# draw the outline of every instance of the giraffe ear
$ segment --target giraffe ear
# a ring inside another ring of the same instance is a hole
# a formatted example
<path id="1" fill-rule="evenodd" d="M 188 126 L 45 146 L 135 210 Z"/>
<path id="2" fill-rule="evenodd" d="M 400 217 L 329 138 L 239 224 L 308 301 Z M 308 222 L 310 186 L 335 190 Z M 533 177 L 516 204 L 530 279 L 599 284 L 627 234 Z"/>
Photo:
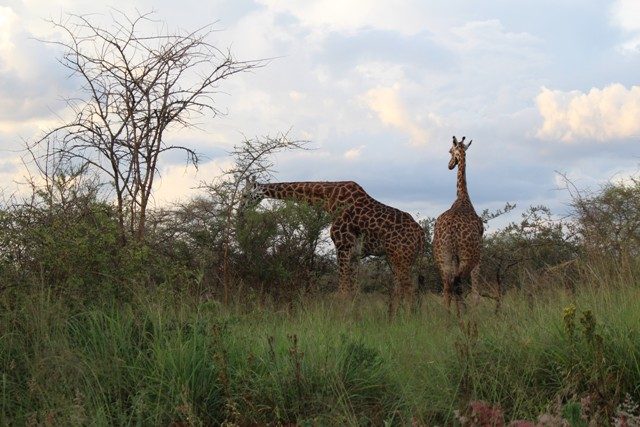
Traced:
<path id="1" fill-rule="evenodd" d="M 467 143 L 469 144 L 463 145 L 465 150 L 466 151 L 470 146 L 472 142 L 472 140 L 469 141 L 471 142 Z"/>

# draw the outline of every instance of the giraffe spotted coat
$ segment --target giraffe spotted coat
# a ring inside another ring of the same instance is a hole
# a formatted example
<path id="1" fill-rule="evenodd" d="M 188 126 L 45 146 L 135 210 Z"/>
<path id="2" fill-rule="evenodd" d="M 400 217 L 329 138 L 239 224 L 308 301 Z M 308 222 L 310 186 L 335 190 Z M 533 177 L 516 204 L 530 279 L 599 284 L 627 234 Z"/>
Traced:
<path id="1" fill-rule="evenodd" d="M 353 295 L 355 291 L 354 281 L 355 265 L 359 258 L 373 255 L 386 257 L 394 276 L 394 285 L 389 305 L 389 314 L 393 317 L 401 298 L 410 304 L 414 301 L 416 288 L 411 276 L 412 266 L 423 249 L 424 241 L 424 232 L 421 226 L 407 213 L 377 201 L 372 197 L 358 184 L 352 181 L 326 182 L 305 182 L 259 183 L 248 180 L 244 194 L 245 203 L 250 202 L 254 204 L 263 198 L 284 199 L 300 201 L 320 205 L 333 216 L 330 232 L 330 236 L 336 247 L 339 272 L 339 293 L 344 296 Z"/>
<path id="2" fill-rule="evenodd" d="M 441 214 L 437 219 L 434 228 L 433 249 L 434 257 L 442 278 L 445 304 L 449 309 L 452 293 L 455 297 L 458 315 L 463 304 L 461 280 L 471 276 L 472 292 L 477 296 L 482 247 L 483 223 L 475 211 L 468 194 L 466 180 L 466 151 L 471 144 L 464 145 L 465 137 L 459 142 L 453 136 L 453 145 L 450 150 L 451 158 L 449 164 L 449 170 L 458 167 L 457 176 L 457 197 L 450 209 Z"/>

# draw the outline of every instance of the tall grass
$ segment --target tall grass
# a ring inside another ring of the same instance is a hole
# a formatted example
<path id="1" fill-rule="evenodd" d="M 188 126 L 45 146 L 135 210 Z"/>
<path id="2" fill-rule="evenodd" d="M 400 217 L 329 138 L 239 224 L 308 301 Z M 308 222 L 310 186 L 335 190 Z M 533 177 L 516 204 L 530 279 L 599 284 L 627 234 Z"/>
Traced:
<path id="1" fill-rule="evenodd" d="M 401 313 L 393 323 L 387 320 L 384 297 L 363 295 L 354 303 L 340 304 L 327 297 L 301 301 L 288 311 L 241 303 L 230 307 L 161 289 L 137 292 L 129 302 L 95 301 L 71 305 L 44 290 L 0 296 L 0 425 L 168 425 L 175 422 L 192 425 L 271 423 L 310 425 L 454 425 L 454 411 L 464 408 L 470 400 L 483 400 L 502 407 L 507 419 L 533 419 L 559 402 L 566 405 L 588 397 L 606 422 L 625 396 L 640 401 L 640 288 L 627 277 L 611 278 L 605 284 L 594 271 L 573 293 L 551 287 L 532 295 L 523 291 L 511 291 L 505 298 L 501 312 L 495 316 L 490 300 L 468 311 L 462 323 L 443 309 L 439 296 L 425 295 L 418 311 Z"/>

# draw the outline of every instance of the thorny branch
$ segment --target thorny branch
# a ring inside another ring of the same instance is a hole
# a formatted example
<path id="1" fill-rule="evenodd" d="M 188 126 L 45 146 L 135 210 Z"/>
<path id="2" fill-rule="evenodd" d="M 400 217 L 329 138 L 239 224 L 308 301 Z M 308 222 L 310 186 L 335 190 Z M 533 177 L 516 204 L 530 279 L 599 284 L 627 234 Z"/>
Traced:
<path id="1" fill-rule="evenodd" d="M 238 206 L 239 201 L 240 186 L 244 179 L 250 176 L 266 178 L 272 175 L 274 165 L 272 155 L 285 150 L 300 149 L 306 149 L 307 141 L 293 140 L 289 139 L 289 131 L 275 137 L 245 138 L 240 144 L 236 145 L 230 154 L 235 158 L 234 166 L 224 171 L 220 182 L 202 183 L 202 188 L 226 201 L 225 214 L 225 222 L 223 238 L 223 259 L 222 270 L 224 297 L 224 302 L 228 304 L 230 282 L 229 261 L 229 254 L 232 237 L 234 213 Z"/>
<path id="2" fill-rule="evenodd" d="M 201 158 L 195 150 L 184 145 L 165 142 L 166 133 L 177 128 L 196 126 L 195 118 L 204 115 L 214 117 L 223 112 L 215 104 L 214 98 L 221 82 L 232 75 L 263 66 L 263 61 L 238 61 L 227 51 L 221 50 L 208 41 L 213 31 L 209 25 L 190 32 L 167 33 L 164 26 L 153 20 L 152 13 L 138 14 L 132 17 L 115 10 L 111 16 L 114 22 L 109 28 L 98 25 L 94 16 L 69 14 L 64 20 L 49 22 L 64 34 L 63 40 L 47 41 L 61 47 L 64 53 L 60 61 L 81 83 L 83 97 L 66 99 L 72 119 L 44 134 L 30 148 L 47 143 L 51 148 L 45 155 L 53 155 L 71 164 L 87 165 L 106 177 L 115 191 L 122 239 L 129 235 L 140 241 L 144 238 L 147 205 L 150 200 L 161 154 L 170 151 L 185 152 L 187 162 L 197 166 Z M 149 34 L 149 28 L 155 28 L 157 32 Z"/>

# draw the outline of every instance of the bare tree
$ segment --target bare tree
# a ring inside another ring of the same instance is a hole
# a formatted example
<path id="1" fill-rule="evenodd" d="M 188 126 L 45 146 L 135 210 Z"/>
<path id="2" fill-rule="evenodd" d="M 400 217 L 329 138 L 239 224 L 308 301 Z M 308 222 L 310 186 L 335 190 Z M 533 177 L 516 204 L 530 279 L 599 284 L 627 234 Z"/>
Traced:
<path id="1" fill-rule="evenodd" d="M 47 132 L 36 144 L 51 143 L 55 155 L 70 162 L 88 165 L 107 177 L 115 192 L 121 237 L 125 243 L 128 234 L 136 240 L 144 239 L 147 207 L 158 170 L 158 161 L 163 153 L 176 150 L 184 152 L 188 163 L 198 166 L 199 156 L 192 148 L 164 141 L 167 131 L 171 129 L 194 126 L 194 119 L 204 114 L 215 116 L 221 112 L 215 105 L 213 97 L 221 81 L 236 73 L 250 70 L 264 64 L 255 61 L 245 62 L 235 60 L 229 51 L 222 51 L 208 41 L 213 29 L 209 26 L 190 32 L 168 33 L 163 25 L 153 20 L 151 14 L 138 14 L 132 17 L 116 10 L 111 16 L 114 23 L 107 27 L 98 25 L 90 15 L 68 15 L 66 19 L 50 22 L 65 35 L 64 40 L 51 42 L 63 48 L 64 54 L 60 62 L 82 81 L 82 97 L 68 99 L 67 103 L 73 113 L 72 120 Z M 148 27 L 155 28 L 156 32 L 149 35 Z"/>

